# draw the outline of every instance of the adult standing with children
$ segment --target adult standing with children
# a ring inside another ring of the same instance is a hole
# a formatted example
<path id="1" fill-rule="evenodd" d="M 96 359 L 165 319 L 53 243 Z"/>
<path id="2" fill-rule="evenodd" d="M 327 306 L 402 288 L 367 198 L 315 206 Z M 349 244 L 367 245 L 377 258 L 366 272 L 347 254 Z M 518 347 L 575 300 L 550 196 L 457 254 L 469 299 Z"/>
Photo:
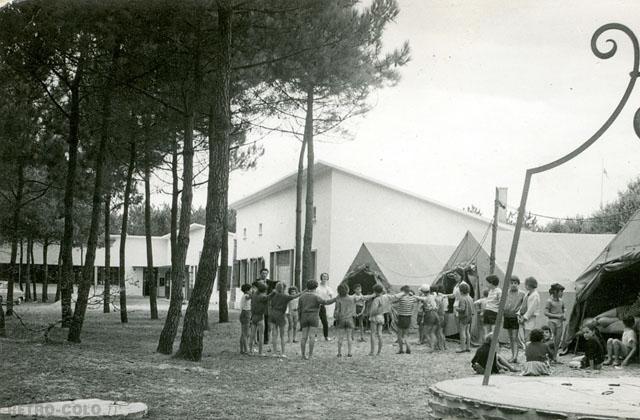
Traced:
<path id="1" fill-rule="evenodd" d="M 320 285 L 317 286 L 316 292 L 321 299 L 325 300 L 329 300 L 335 297 L 333 290 L 328 286 L 329 275 L 325 272 L 320 275 Z M 329 328 L 327 317 L 326 306 L 321 304 L 320 308 L 319 315 L 323 330 L 323 335 L 325 340 L 329 341 L 330 339 L 328 335 L 328 326 Z"/>
<path id="2" fill-rule="evenodd" d="M 537 290 L 538 282 L 534 277 L 529 277 L 525 279 L 525 287 L 527 291 L 527 294 L 520 309 L 520 313 L 519 322 L 522 326 L 524 334 L 524 341 L 527 342 L 530 333 L 535 327 L 540 308 L 540 297 Z"/>
<path id="3" fill-rule="evenodd" d="M 267 288 L 266 291 L 267 295 L 271 293 L 275 289 L 275 285 L 279 282 L 268 279 L 269 274 L 269 270 L 266 268 L 262 268 L 259 274 L 259 278 L 255 281 L 263 282 Z M 268 312 L 265 312 L 264 317 L 264 341 L 263 339 L 264 344 L 269 344 L 269 323 Z"/>

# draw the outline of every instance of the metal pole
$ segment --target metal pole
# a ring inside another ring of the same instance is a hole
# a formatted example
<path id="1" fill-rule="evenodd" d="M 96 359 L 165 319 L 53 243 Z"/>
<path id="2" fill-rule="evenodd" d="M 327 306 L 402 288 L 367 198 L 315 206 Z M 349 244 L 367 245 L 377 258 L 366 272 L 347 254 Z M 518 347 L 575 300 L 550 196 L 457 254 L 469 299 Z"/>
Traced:
<path id="1" fill-rule="evenodd" d="M 494 213 L 492 227 L 491 248 L 490 252 L 489 273 L 491 275 L 495 273 L 496 257 L 496 245 L 498 222 L 498 215 L 500 203 L 499 200 L 499 191 L 496 186 L 495 192 L 494 209 Z"/>
<path id="2" fill-rule="evenodd" d="M 506 300 L 508 293 L 509 281 L 513 272 L 520 234 L 524 220 L 525 211 L 530 185 L 532 174 L 532 170 L 527 170 L 516 223 L 507 269 L 503 280 L 502 293 L 499 305 L 499 308 L 494 329 L 488 358 L 485 369 L 483 381 L 483 385 L 488 385 L 498 344 Z"/>

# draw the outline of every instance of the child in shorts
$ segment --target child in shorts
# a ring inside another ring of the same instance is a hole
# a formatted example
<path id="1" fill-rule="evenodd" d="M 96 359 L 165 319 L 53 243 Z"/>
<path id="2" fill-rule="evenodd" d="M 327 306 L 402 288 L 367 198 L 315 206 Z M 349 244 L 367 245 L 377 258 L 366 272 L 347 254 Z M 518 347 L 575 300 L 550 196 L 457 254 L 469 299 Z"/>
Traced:
<path id="1" fill-rule="evenodd" d="M 347 357 L 352 357 L 352 336 L 354 325 L 354 319 L 356 315 L 356 300 L 363 302 L 373 297 L 373 295 L 363 296 L 348 295 L 348 287 L 342 283 L 337 289 L 338 293 L 334 313 L 334 317 L 338 331 L 338 357 L 342 357 L 342 344 L 346 333 L 348 353 L 347 352 Z"/>
<path id="2" fill-rule="evenodd" d="M 382 330 L 385 323 L 385 319 L 384 314 L 389 310 L 392 302 L 400 298 L 404 293 L 392 295 L 383 294 L 384 290 L 380 284 L 376 284 L 373 289 L 375 296 L 372 301 L 369 314 L 370 328 L 370 340 L 371 350 L 368 356 L 373 356 L 374 354 L 376 340 L 377 338 L 377 355 L 381 354 L 382 346 Z"/>
<path id="3" fill-rule="evenodd" d="M 412 316 L 416 305 L 419 302 L 426 302 L 431 300 L 426 296 L 418 296 L 414 295 L 409 286 L 405 285 L 401 289 L 402 294 L 399 295 L 397 307 L 397 312 L 398 316 L 397 323 L 397 338 L 399 346 L 398 354 L 411 354 L 411 349 L 407 340 L 408 332 L 411 325 Z"/>
<path id="4" fill-rule="evenodd" d="M 315 343 L 316 329 L 318 327 L 320 306 L 323 305 L 329 305 L 335 302 L 337 297 L 326 300 L 317 295 L 315 292 L 319 284 L 314 280 L 309 280 L 306 284 L 306 288 L 299 297 L 298 306 L 299 321 L 302 329 L 301 348 L 301 357 L 306 360 L 312 357 Z M 309 344 L 309 351 L 307 357 L 306 350 L 307 341 Z"/>
<path id="5" fill-rule="evenodd" d="M 288 303 L 287 311 L 288 331 L 287 329 L 288 338 L 288 342 L 297 343 L 296 337 L 296 333 L 298 328 L 298 299 L 297 297 Z M 289 295 L 298 295 L 298 291 L 296 287 L 292 285 L 288 290 Z"/>
<path id="6" fill-rule="evenodd" d="M 243 294 L 240 300 L 240 306 L 241 310 L 240 317 L 241 328 L 240 345 L 240 354 L 245 354 L 249 353 L 248 348 L 249 333 L 250 329 L 251 317 L 251 285 L 247 284 L 244 284 L 240 287 Z"/>
<path id="7" fill-rule="evenodd" d="M 282 282 L 278 282 L 269 297 L 269 314 L 268 321 L 272 328 L 272 341 L 273 355 L 278 357 L 278 350 L 277 346 L 279 334 L 281 347 L 281 357 L 286 357 L 285 351 L 284 328 L 286 321 L 285 313 L 287 309 L 289 302 L 299 297 L 299 295 L 284 294 L 284 285 Z"/>
<path id="8" fill-rule="evenodd" d="M 637 337 L 634 330 L 635 322 L 635 317 L 628 317 L 622 320 L 625 327 L 622 335 L 622 339 L 609 338 L 607 342 L 607 358 L 604 363 L 605 365 L 626 366 L 636 353 L 637 345 Z"/>
<path id="9" fill-rule="evenodd" d="M 364 342 L 364 330 L 365 318 L 364 314 L 366 306 L 366 299 L 364 299 L 364 295 L 362 293 L 362 288 L 360 284 L 355 284 L 353 288 L 354 292 L 353 296 L 354 296 L 356 307 L 356 315 L 354 319 L 355 325 L 355 329 L 358 329 L 360 332 L 360 337 L 359 341 Z M 352 341 L 354 341 L 353 332 L 352 334 Z"/>
<path id="10" fill-rule="evenodd" d="M 470 289 L 469 285 L 462 281 L 459 286 L 460 296 L 458 307 L 455 308 L 458 314 L 458 322 L 460 326 L 459 336 L 460 334 L 460 348 L 456 351 L 457 353 L 470 352 L 470 328 L 472 320 L 475 314 L 474 304 L 472 299 L 469 294 L 470 293 Z"/>
<path id="11" fill-rule="evenodd" d="M 262 282 L 256 282 L 254 286 L 256 290 L 251 299 L 251 329 L 249 345 L 249 353 L 253 354 L 254 336 L 262 337 L 264 332 L 264 317 L 267 312 L 269 298 L 266 293 L 267 289 L 266 285 Z M 263 340 L 258 338 L 258 354 L 263 357 Z"/>
<path id="12" fill-rule="evenodd" d="M 446 314 L 446 310 L 448 305 L 448 297 L 444 293 L 444 288 L 441 286 L 436 286 L 434 290 L 437 307 L 437 313 L 438 321 L 435 325 L 435 334 L 437 338 L 437 350 L 446 350 L 446 340 L 444 332 L 447 324 Z"/>

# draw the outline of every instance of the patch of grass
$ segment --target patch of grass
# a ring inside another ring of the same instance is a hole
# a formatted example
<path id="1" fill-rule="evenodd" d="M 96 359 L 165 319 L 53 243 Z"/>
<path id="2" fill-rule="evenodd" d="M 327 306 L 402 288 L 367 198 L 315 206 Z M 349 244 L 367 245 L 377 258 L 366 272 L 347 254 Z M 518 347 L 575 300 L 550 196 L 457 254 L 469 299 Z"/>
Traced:
<path id="1" fill-rule="evenodd" d="M 216 324 L 217 312 L 211 312 L 212 329 L 205 333 L 204 357 L 200 363 L 191 363 L 154 353 L 169 302 L 160 298 L 160 321 L 149 321 L 147 302 L 140 298 L 129 298 L 129 324 L 121 324 L 118 313 L 104 314 L 99 307 L 88 311 L 80 345 L 65 342 L 66 331 L 56 327 L 50 335 L 56 344 L 43 344 L 42 334 L 27 330 L 13 317 L 7 319 L 8 338 L 0 339 L 1 371 L 3 391 L 0 395 L 0 406 L 81 398 L 98 398 L 145 402 L 149 407 L 149 417 L 154 419 L 267 418 L 426 418 L 428 411 L 428 387 L 438 381 L 472 375 L 469 364 L 472 354 L 455 354 L 455 343 L 450 342 L 448 352 L 429 353 L 424 346 L 413 346 L 411 355 L 397 355 L 393 335 L 384 335 L 385 345 L 382 356 L 368 357 L 369 343 L 355 342 L 353 358 L 336 358 L 337 342 L 318 340 L 313 360 L 301 361 L 299 344 L 288 344 L 287 349 L 288 359 L 238 355 L 239 313 L 232 311 L 230 324 Z M 15 309 L 30 328 L 43 327 L 59 318 L 59 304 L 23 304 Z M 597 374 L 568 369 L 565 364 L 552 367 L 555 375 L 572 376 L 639 374 L 637 366 L 625 371 L 609 369 Z M 416 342 L 416 335 L 411 335 L 409 342 Z M 179 333 L 173 350 L 178 347 Z"/>

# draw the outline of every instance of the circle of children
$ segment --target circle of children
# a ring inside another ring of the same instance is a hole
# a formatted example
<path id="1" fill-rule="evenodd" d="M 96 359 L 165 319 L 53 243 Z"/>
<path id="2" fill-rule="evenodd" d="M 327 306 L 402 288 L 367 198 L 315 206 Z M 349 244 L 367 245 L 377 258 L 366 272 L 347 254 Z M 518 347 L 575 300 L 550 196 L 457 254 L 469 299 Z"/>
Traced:
<path id="1" fill-rule="evenodd" d="M 457 353 L 471 352 L 471 323 L 479 308 L 484 339 L 470 363 L 475 373 L 483 373 L 489 356 L 491 341 L 502 293 L 497 275 L 489 275 L 486 279 L 488 289 L 484 291 L 484 297 L 474 302 L 470 295 L 471 289 L 460 268 L 449 273 L 456 281 L 452 294 L 445 294 L 442 286 L 421 285 L 416 296 L 408 286 L 403 286 L 398 294 L 386 294 L 381 284 L 374 285 L 372 294 L 364 295 L 359 284 L 352 285 L 353 293 L 349 295 L 349 287 L 344 283 L 338 286 L 336 297 L 328 286 L 328 273 L 320 274 L 320 285 L 314 280 L 309 280 L 301 293 L 294 287 L 285 288 L 284 283 L 268 280 L 268 269 L 262 269 L 259 280 L 242 286 L 240 354 L 252 355 L 257 343 L 258 355 L 263 356 L 263 342 L 268 345 L 270 328 L 272 332 L 272 355 L 285 358 L 285 325 L 289 342 L 297 343 L 296 334 L 299 326 L 302 335 L 300 341 L 301 357 L 306 360 L 313 356 L 317 327 L 322 323 L 324 338 L 328 341 L 328 325 L 325 306 L 335 303 L 334 319 L 338 334 L 337 356 L 342 357 L 343 341 L 347 344 L 346 357 L 352 357 L 353 330 L 360 329 L 360 341 L 364 341 L 364 325 L 370 326 L 370 356 L 380 355 L 383 347 L 382 331 L 394 303 L 397 311 L 397 332 L 398 354 L 411 354 L 411 349 L 407 340 L 415 305 L 419 305 L 417 319 L 420 344 L 428 344 L 432 351 L 446 350 L 445 331 L 447 320 L 445 310 L 453 299 L 453 313 L 460 337 Z M 562 298 L 564 287 L 556 282 L 549 290 L 549 300 L 542 306 L 536 278 L 529 277 L 524 281 L 525 290 L 521 290 L 519 277 L 512 275 L 504 310 L 503 329 L 507 331 L 512 358 L 507 359 L 496 352 L 491 373 L 506 371 L 517 372 L 519 349 L 524 348 L 525 360 L 521 375 L 531 376 L 550 375 L 550 363 L 557 363 L 566 316 Z M 635 353 L 638 339 L 633 329 L 634 318 L 624 318 L 625 329 L 621 340 L 611 338 L 605 344 L 598 330 L 598 322 L 609 320 L 605 317 L 585 324 L 580 332 L 585 341 L 585 355 L 570 361 L 570 367 L 598 369 L 603 365 L 626 366 Z M 542 308 L 549 324 L 536 329 L 536 322 Z"/>

